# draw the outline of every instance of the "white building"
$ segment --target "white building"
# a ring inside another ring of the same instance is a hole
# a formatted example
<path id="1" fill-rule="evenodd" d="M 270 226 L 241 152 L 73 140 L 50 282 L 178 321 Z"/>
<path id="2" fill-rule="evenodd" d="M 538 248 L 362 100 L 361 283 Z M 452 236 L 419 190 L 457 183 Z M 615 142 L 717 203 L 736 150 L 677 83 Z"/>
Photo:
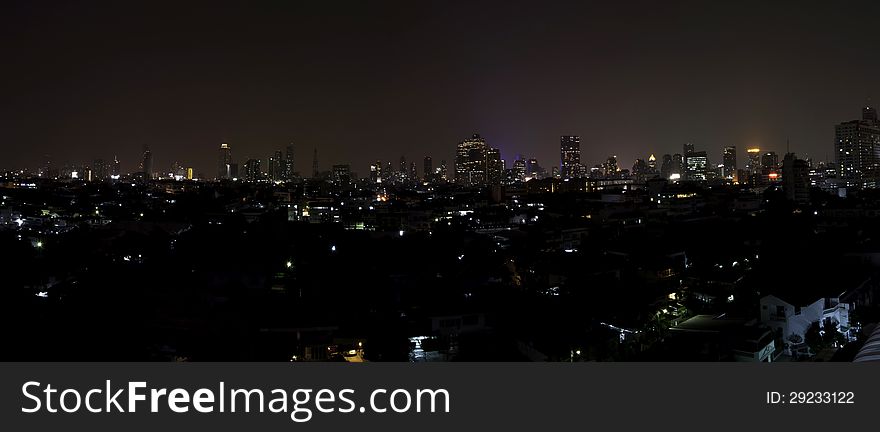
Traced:
<path id="1" fill-rule="evenodd" d="M 774 329 L 777 334 L 781 333 L 785 342 L 785 354 L 792 355 L 793 353 L 808 354 L 808 348 L 805 343 L 805 333 L 817 321 L 822 328 L 827 318 L 838 324 L 838 330 L 848 339 L 852 339 L 849 316 L 851 305 L 840 301 L 840 294 L 836 297 L 817 298 L 813 301 L 799 301 L 794 304 L 773 295 L 767 295 L 760 300 L 761 308 L 761 322 Z"/>

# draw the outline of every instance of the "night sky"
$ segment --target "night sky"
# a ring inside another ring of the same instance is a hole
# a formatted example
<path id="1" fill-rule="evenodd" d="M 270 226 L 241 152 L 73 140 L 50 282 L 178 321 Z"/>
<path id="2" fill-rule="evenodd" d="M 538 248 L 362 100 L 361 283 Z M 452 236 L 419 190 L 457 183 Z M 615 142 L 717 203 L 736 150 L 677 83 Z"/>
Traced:
<path id="1" fill-rule="evenodd" d="M 476 131 L 501 150 L 509 165 L 519 152 L 538 159 L 546 168 L 558 164 L 559 134 L 579 134 L 582 138 L 582 160 L 590 166 L 615 153 L 627 169 L 636 157 L 681 152 L 683 142 L 691 141 L 718 164 L 722 145 L 737 145 L 740 165 L 744 165 L 745 146 L 756 145 L 783 153 L 787 137 L 793 151 L 822 160 L 833 153 L 833 124 L 858 117 L 870 97 L 880 104 L 880 56 L 877 33 L 880 2 L 732 2 L 587 2 L 361 1 L 291 1 L 193 4 L 185 7 L 171 3 L 122 1 L 85 5 L 28 1 L 0 2 L 0 168 L 39 167 L 47 153 L 59 164 L 119 156 L 124 171 L 135 170 L 144 144 L 151 146 L 157 171 L 176 161 L 214 177 L 219 143 L 230 142 L 235 159 L 263 158 L 293 141 L 297 152 L 296 169 L 310 175 L 313 148 L 317 146 L 322 170 L 335 163 L 348 163 L 363 177 L 371 160 L 397 161 L 402 154 L 420 164 L 425 155 L 452 163 L 456 143 Z"/>

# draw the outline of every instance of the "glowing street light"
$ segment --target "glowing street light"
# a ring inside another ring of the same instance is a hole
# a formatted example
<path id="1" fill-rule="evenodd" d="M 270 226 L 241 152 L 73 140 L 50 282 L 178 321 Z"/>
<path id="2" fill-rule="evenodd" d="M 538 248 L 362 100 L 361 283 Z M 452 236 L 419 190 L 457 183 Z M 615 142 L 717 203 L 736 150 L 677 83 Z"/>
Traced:
<path id="1" fill-rule="evenodd" d="M 43 242 L 41 241 L 37 241 L 35 246 L 38 248 L 42 248 L 43 246 Z"/>
<path id="2" fill-rule="evenodd" d="M 292 268 L 293 263 L 291 262 L 293 261 L 287 261 L 286 263 L 286 267 L 288 268 Z"/>

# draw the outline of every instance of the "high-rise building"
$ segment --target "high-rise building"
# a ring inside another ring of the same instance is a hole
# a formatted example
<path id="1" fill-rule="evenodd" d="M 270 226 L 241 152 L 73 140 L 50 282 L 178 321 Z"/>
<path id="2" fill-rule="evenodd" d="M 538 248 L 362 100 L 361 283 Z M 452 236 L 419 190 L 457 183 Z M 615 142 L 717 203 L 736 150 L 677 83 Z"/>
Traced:
<path id="1" fill-rule="evenodd" d="M 194 178 L 193 172 L 193 168 L 191 167 L 187 167 L 186 170 L 186 179 L 189 180 L 193 180 Z"/>
<path id="2" fill-rule="evenodd" d="M 580 161 L 580 136 L 560 136 L 560 173 L 563 178 L 573 178 L 577 177 L 581 174 Z"/>
<path id="3" fill-rule="evenodd" d="M 291 142 L 285 149 L 285 155 L 283 171 L 283 179 L 286 181 L 290 181 L 293 179 L 295 170 L 294 165 L 294 148 Z"/>
<path id="4" fill-rule="evenodd" d="M 284 164 L 282 150 L 278 150 L 274 152 L 273 156 L 270 156 L 268 160 L 267 169 L 269 179 L 275 181 L 279 181 L 283 180 L 283 174 Z"/>
<path id="5" fill-rule="evenodd" d="M 737 173 L 736 148 L 735 146 L 726 146 L 723 150 L 723 154 L 722 175 L 725 180 L 732 181 L 736 181 Z"/>
<path id="6" fill-rule="evenodd" d="M 513 163 L 512 169 L 513 171 L 514 180 L 518 182 L 522 182 L 526 180 L 527 173 L 527 169 L 526 162 L 522 155 L 519 156 Z"/>
<path id="7" fill-rule="evenodd" d="M 805 203 L 809 202 L 809 189 L 810 183 L 808 163 L 804 160 L 796 158 L 794 153 L 787 153 L 783 159 L 782 173 L 783 189 L 788 200 L 800 203 Z"/>
<path id="8" fill-rule="evenodd" d="M 350 184 L 351 180 L 351 174 L 350 165 L 346 164 L 341 164 L 337 165 L 333 165 L 333 182 L 338 186 L 346 186 Z"/>
<path id="9" fill-rule="evenodd" d="M 862 111 L 862 119 L 841 123 L 835 126 L 835 156 L 838 172 L 838 177 L 846 187 L 877 187 L 877 179 L 880 174 L 880 123 L 877 118 L 877 114 L 873 107 L 865 107 Z"/>
<path id="10" fill-rule="evenodd" d="M 703 181 L 707 180 L 708 157 L 705 151 L 691 151 L 691 153 L 686 156 L 686 173 L 685 178 L 690 181 Z"/>
<path id="11" fill-rule="evenodd" d="M 376 161 L 375 163 L 370 165 L 370 182 L 375 184 L 378 183 L 382 183 L 382 161 Z"/>
<path id="12" fill-rule="evenodd" d="M 612 178 L 616 177 L 621 170 L 618 163 L 616 155 L 612 156 L 609 156 L 606 160 L 602 165 L 602 175 L 606 178 Z"/>
<path id="13" fill-rule="evenodd" d="M 656 158 L 654 154 L 651 154 L 648 159 L 647 162 L 648 169 L 649 173 L 654 174 L 658 173 L 657 172 L 657 165 Z"/>
<path id="14" fill-rule="evenodd" d="M 458 144 L 457 148 L 455 164 L 455 182 L 466 186 L 485 185 L 487 180 L 486 171 L 486 166 L 488 147 L 485 140 L 478 134 L 474 134 L 472 137 L 464 140 Z"/>
<path id="15" fill-rule="evenodd" d="M 410 164 L 409 174 L 409 178 L 411 181 L 415 181 L 418 179 L 417 172 L 416 162 L 412 161 Z"/>
<path id="16" fill-rule="evenodd" d="M 672 155 L 668 154 L 664 154 L 662 157 L 662 161 L 660 170 L 660 174 L 663 179 L 669 179 L 671 174 L 673 170 Z"/>
<path id="17" fill-rule="evenodd" d="M 319 175 L 318 153 L 317 147 L 315 147 L 314 150 L 313 154 L 312 175 L 313 178 L 317 178 Z"/>
<path id="18" fill-rule="evenodd" d="M 222 143 L 219 150 L 217 179 L 231 179 L 233 176 L 231 168 L 233 163 L 231 149 L 230 145 L 226 143 Z"/>
<path id="19" fill-rule="evenodd" d="M 429 182 L 434 179 L 431 178 L 433 174 L 432 159 L 430 156 L 425 156 L 423 162 L 423 181 Z"/>
<path id="20" fill-rule="evenodd" d="M 690 154 L 695 152 L 695 148 L 693 143 L 688 142 L 683 145 L 683 154 L 686 158 Z"/>
<path id="21" fill-rule="evenodd" d="M 760 172 L 761 162 L 760 164 L 761 149 L 757 147 L 752 147 L 747 149 L 747 161 L 746 170 L 751 174 L 756 174 Z"/>
<path id="22" fill-rule="evenodd" d="M 119 161 L 117 156 L 114 156 L 114 161 L 112 165 L 111 171 L 111 175 L 113 179 L 119 179 L 121 172 L 120 162 Z"/>
<path id="23" fill-rule="evenodd" d="M 109 173 L 110 169 L 103 159 L 94 160 L 91 168 L 92 172 L 92 180 L 99 181 L 103 181 L 108 179 L 110 174 Z"/>
<path id="24" fill-rule="evenodd" d="M 441 160 L 441 164 L 439 170 L 439 175 L 441 180 L 443 181 L 447 181 L 448 179 L 448 169 L 447 165 L 446 160 Z"/>
<path id="25" fill-rule="evenodd" d="M 150 147 L 145 146 L 143 155 L 142 156 L 142 160 L 140 165 L 141 169 L 144 179 L 148 179 L 152 178 L 152 172 L 153 156 L 149 148 Z"/>
<path id="26" fill-rule="evenodd" d="M 408 171 L 407 166 L 407 162 L 405 156 L 401 156 L 399 162 L 399 169 L 398 173 L 400 178 L 403 179 L 407 176 Z"/>
<path id="27" fill-rule="evenodd" d="M 496 186 L 502 183 L 505 168 L 503 160 L 501 158 L 500 150 L 495 148 L 489 148 L 487 151 L 487 184 L 491 186 Z"/>
<path id="28" fill-rule="evenodd" d="M 244 176 L 245 181 L 250 182 L 254 182 L 260 180 L 262 176 L 261 167 L 261 163 L 259 159 L 249 159 L 245 162 L 244 171 L 245 169 Z"/>

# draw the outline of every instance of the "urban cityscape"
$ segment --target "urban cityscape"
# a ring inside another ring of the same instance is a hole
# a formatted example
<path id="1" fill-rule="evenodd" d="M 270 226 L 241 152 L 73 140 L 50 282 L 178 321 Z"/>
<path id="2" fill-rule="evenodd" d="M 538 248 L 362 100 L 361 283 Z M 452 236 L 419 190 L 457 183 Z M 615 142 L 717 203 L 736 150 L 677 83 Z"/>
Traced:
<path id="1" fill-rule="evenodd" d="M 643 2 L 627 6 L 588 3 L 544 6 L 514 1 L 497 3 L 359 2 L 346 6 L 291 2 L 197 8 L 128 5 L 44 7 L 21 1 L 2 14 L 5 103 L 0 106 L 0 256 L 5 361 L 562 362 L 844 362 L 880 359 L 880 120 L 871 97 L 878 95 L 872 12 L 853 14 L 833 5 L 792 7 Z"/>
<path id="2" fill-rule="evenodd" d="M 431 156 L 371 163 L 362 177 L 348 164 L 321 166 L 317 147 L 311 150 L 312 171 L 304 174 L 293 170 L 299 148 L 291 143 L 261 159 L 236 160 L 234 143 L 218 144 L 217 172 L 208 177 L 179 162 L 161 171 L 147 147 L 134 172 L 122 172 L 118 158 L 58 166 L 50 159 L 41 167 L 3 173 L 0 219 L 8 293 L 15 293 L 7 316 L 19 323 L 7 358 L 159 360 L 424 361 L 490 360 L 515 361 L 810 361 L 852 360 L 879 316 L 875 299 L 880 251 L 874 219 L 880 214 L 880 123 L 874 108 L 867 106 L 858 118 L 834 125 L 833 162 L 752 147 L 723 146 L 721 161 L 712 162 L 695 143 L 684 143 L 680 153 L 638 158 L 630 166 L 612 155 L 598 163 L 584 163 L 579 135 L 559 136 L 559 160 L 545 163 L 520 154 L 510 163 L 477 132 L 455 144 L 455 161 L 435 163 Z M 108 340 L 82 350 L 99 327 Z"/>

